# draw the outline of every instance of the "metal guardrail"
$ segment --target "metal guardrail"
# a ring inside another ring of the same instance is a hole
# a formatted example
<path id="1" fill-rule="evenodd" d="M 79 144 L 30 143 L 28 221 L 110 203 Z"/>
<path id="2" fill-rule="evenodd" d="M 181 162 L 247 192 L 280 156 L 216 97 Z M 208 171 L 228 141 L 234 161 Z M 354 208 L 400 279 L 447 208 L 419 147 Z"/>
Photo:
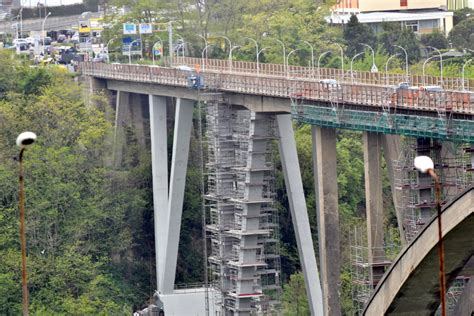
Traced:
<path id="1" fill-rule="evenodd" d="M 228 72 L 215 66 L 207 68 L 201 75 L 207 88 L 219 91 L 294 99 L 299 99 L 303 101 L 321 101 L 331 103 L 348 104 L 377 107 L 384 110 L 397 109 L 430 111 L 438 113 L 445 112 L 474 115 L 474 93 L 457 91 L 428 91 L 395 89 L 389 86 L 344 83 L 332 84 L 322 83 L 316 80 L 302 76 L 289 78 L 285 76 L 271 75 L 257 75 L 239 71 Z M 184 87 L 188 86 L 189 71 L 183 71 L 176 68 L 138 65 L 83 62 L 80 66 L 82 74 L 100 78 L 149 83 Z"/>

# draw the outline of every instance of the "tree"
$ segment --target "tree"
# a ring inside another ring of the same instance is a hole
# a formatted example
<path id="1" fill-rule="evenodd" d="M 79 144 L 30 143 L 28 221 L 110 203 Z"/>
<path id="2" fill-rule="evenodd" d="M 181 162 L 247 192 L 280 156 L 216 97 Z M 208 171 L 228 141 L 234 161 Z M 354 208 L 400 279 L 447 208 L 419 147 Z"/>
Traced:
<path id="1" fill-rule="evenodd" d="M 474 16 L 474 10 L 466 7 L 462 9 L 454 11 L 453 22 L 453 26 L 455 26 L 466 19 L 467 19 L 470 17 Z"/>
<path id="2" fill-rule="evenodd" d="M 394 54 L 396 49 L 393 44 L 397 42 L 400 36 L 401 32 L 400 23 L 396 23 L 382 22 L 382 31 L 378 34 L 377 39 L 378 44 L 390 55 Z"/>
<path id="3" fill-rule="evenodd" d="M 310 312 L 307 297 L 304 278 L 303 273 L 299 272 L 291 275 L 289 282 L 285 285 L 283 289 L 282 300 L 284 311 L 284 315 L 293 316 L 303 316 L 310 315 Z"/>
<path id="4" fill-rule="evenodd" d="M 346 52 L 347 55 L 352 56 L 359 52 L 362 47 L 361 47 L 360 43 L 364 43 L 374 47 L 376 40 L 373 30 L 369 26 L 359 23 L 357 16 L 353 14 L 345 27 L 343 35 L 347 45 Z"/>
<path id="5" fill-rule="evenodd" d="M 427 34 L 423 34 L 421 37 L 421 43 L 425 46 L 431 46 L 440 49 L 444 49 L 448 48 L 448 42 L 444 34 L 440 32 L 440 31 L 436 29 L 431 33 Z"/>
<path id="6" fill-rule="evenodd" d="M 450 42 L 456 47 L 461 50 L 465 48 L 474 49 L 474 17 L 469 17 L 458 24 L 451 30 L 448 37 Z"/>
<path id="7" fill-rule="evenodd" d="M 420 60 L 420 46 L 419 41 L 416 36 L 414 32 L 410 29 L 406 28 L 408 29 L 404 29 L 401 33 L 400 36 L 396 42 L 396 45 L 398 45 L 402 47 L 407 51 L 409 64 L 412 64 Z"/>

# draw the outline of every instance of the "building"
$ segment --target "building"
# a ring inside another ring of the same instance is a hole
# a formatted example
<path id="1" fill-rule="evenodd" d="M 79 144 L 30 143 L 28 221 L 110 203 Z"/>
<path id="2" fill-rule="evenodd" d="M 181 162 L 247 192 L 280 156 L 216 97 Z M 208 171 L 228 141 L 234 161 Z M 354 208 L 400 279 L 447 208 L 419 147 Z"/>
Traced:
<path id="1" fill-rule="evenodd" d="M 447 0 L 447 4 L 448 10 L 457 10 L 465 8 L 470 8 L 474 9 L 474 0 Z"/>
<path id="2" fill-rule="evenodd" d="M 344 24 L 348 22 L 352 14 L 356 14 L 360 23 L 367 24 L 376 31 L 380 31 L 382 22 L 398 22 L 403 27 L 411 28 L 417 34 L 429 33 L 436 29 L 448 34 L 453 26 L 453 13 L 447 10 L 447 4 L 446 0 L 386 0 L 382 1 L 378 0 L 339 0 L 337 4 L 334 6 L 330 16 L 325 19 L 330 23 L 337 24 Z"/>
<path id="3" fill-rule="evenodd" d="M 11 13 L 11 10 L 19 7 L 20 5 L 20 0 L 0 0 L 0 12 L 9 13 Z"/>

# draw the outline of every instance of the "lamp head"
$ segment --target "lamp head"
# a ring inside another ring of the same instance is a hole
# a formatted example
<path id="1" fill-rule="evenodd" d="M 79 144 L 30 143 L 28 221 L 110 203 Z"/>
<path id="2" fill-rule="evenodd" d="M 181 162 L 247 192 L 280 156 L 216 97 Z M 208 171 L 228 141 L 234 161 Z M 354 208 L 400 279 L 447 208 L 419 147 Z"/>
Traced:
<path id="1" fill-rule="evenodd" d="M 431 158 L 427 156 L 419 156 L 414 159 L 414 165 L 416 169 L 423 173 L 429 172 L 428 171 L 429 169 L 433 170 L 434 168 L 434 164 Z"/>
<path id="2" fill-rule="evenodd" d="M 37 137 L 35 133 L 31 132 L 23 132 L 17 137 L 16 142 L 17 146 L 21 147 L 30 145 L 35 142 L 36 138 Z"/>

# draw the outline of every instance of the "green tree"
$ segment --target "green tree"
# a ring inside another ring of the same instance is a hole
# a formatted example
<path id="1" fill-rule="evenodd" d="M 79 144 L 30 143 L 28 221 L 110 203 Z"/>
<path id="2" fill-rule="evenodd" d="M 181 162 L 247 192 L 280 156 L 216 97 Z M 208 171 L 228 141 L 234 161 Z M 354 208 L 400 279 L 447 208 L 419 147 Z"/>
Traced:
<path id="1" fill-rule="evenodd" d="M 353 14 L 348 22 L 345 27 L 343 35 L 347 45 L 346 52 L 347 55 L 352 56 L 364 48 L 359 43 L 364 43 L 374 47 L 375 42 L 376 38 L 372 29 L 368 26 L 359 22 L 357 16 Z"/>
<path id="2" fill-rule="evenodd" d="M 462 9 L 454 11 L 453 21 L 453 25 L 455 26 L 466 19 L 473 16 L 474 14 L 474 10 L 466 7 Z"/>
<path id="3" fill-rule="evenodd" d="M 448 48 L 448 42 L 444 34 L 439 31 L 437 29 L 431 33 L 427 34 L 423 34 L 421 37 L 421 43 L 425 46 L 431 46 L 440 49 L 444 49 Z"/>
<path id="4" fill-rule="evenodd" d="M 407 28 L 402 31 L 397 41 L 396 40 L 396 45 L 398 45 L 402 47 L 407 51 L 409 63 L 412 64 L 418 62 L 420 58 L 420 44 L 415 34 L 412 30 Z"/>
<path id="5" fill-rule="evenodd" d="M 474 49 L 474 17 L 469 17 L 458 24 L 450 31 L 448 39 L 454 46 L 461 50 L 466 48 L 470 49 Z"/>
<path id="6" fill-rule="evenodd" d="M 289 282 L 285 285 L 283 289 L 282 300 L 284 311 L 284 315 L 293 316 L 303 316 L 310 315 L 309 305 L 308 304 L 303 273 L 298 272 L 290 276 Z"/>
<path id="7" fill-rule="evenodd" d="M 382 31 L 377 34 L 377 39 L 378 45 L 382 47 L 386 53 L 390 55 L 394 54 L 396 49 L 393 45 L 398 41 L 401 32 L 400 23 L 396 23 L 382 22 Z"/>

